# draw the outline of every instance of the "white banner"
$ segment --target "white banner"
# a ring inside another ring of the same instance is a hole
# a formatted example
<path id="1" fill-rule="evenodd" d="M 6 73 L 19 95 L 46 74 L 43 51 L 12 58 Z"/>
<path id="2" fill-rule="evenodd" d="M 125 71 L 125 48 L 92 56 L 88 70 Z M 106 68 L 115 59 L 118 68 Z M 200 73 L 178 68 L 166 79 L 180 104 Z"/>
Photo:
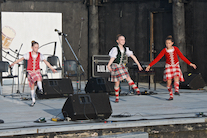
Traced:
<path id="1" fill-rule="evenodd" d="M 24 53 L 32 51 L 31 46 L 31 41 L 34 40 L 39 43 L 39 46 L 49 43 L 51 44 L 46 45 L 39 49 L 39 52 L 45 55 L 46 59 L 49 56 L 53 55 L 54 51 L 54 46 L 55 44 L 50 42 L 57 42 L 56 48 L 55 51 L 55 55 L 59 57 L 62 66 L 62 49 L 61 45 L 62 37 L 61 37 L 53 30 L 57 29 L 61 31 L 62 29 L 62 13 L 54 13 L 32 12 L 3 12 L 1 13 L 2 21 L 2 60 L 5 61 L 9 61 L 10 64 L 14 61 L 21 46 L 22 45 L 19 58 L 21 58 Z M 23 73 L 23 66 L 22 64 L 19 68 L 19 76 L 20 84 L 25 73 Z M 14 75 L 18 75 L 18 67 L 16 64 L 13 69 L 13 73 Z M 43 69 L 43 74 L 45 73 L 46 69 L 46 65 L 42 62 L 40 65 L 41 69 Z M 52 75 L 55 78 L 61 77 L 61 72 L 57 73 Z M 7 80 L 4 80 L 4 84 L 5 82 Z M 17 79 L 15 82 L 17 83 Z"/>

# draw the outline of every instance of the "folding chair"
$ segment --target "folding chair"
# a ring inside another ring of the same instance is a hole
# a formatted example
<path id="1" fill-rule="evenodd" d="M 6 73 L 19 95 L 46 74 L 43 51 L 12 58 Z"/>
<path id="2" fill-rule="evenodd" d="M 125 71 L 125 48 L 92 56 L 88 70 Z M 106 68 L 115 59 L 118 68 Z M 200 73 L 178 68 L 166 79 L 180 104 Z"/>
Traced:
<path id="1" fill-rule="evenodd" d="M 7 96 L 12 96 L 13 98 L 13 90 L 14 82 L 14 78 L 19 77 L 17 75 L 13 76 L 15 75 L 12 75 L 11 68 L 9 62 L 5 61 L 0 61 L 0 72 L 3 73 L 4 72 L 8 74 L 9 75 L 5 76 L 2 75 L 1 79 L 13 79 L 12 82 L 12 94 Z M 2 96 L 2 90 L 0 93 Z"/>
<path id="2" fill-rule="evenodd" d="M 55 70 L 62 70 L 59 58 L 58 57 L 53 55 L 54 56 L 49 56 L 47 59 L 47 60 Z M 51 69 L 47 67 L 46 72 L 51 72 L 51 76 L 52 76 L 52 71 L 50 70 Z"/>
<path id="3" fill-rule="evenodd" d="M 64 77 L 78 77 L 77 68 L 77 62 L 74 60 L 67 60 L 65 61 L 64 62 Z"/>
<path id="4" fill-rule="evenodd" d="M 65 61 L 64 62 L 64 77 L 68 78 L 73 77 L 77 77 L 77 81 L 78 79 L 78 70 L 77 72 L 78 67 L 77 62 L 74 60 L 67 60 Z M 78 91 L 78 82 L 77 84 L 77 93 Z"/>

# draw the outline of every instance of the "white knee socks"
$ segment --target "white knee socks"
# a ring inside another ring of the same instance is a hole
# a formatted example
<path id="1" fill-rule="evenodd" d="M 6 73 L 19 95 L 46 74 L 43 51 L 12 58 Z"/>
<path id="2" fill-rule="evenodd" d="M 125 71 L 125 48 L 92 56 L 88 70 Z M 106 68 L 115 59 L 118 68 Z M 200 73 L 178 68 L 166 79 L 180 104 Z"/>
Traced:
<path id="1" fill-rule="evenodd" d="M 33 90 L 31 90 L 31 94 L 32 102 L 35 103 L 35 91 Z"/>
<path id="2" fill-rule="evenodd" d="M 40 91 L 41 89 L 42 91 L 42 83 L 43 82 L 39 81 L 38 80 L 37 85 Z"/>

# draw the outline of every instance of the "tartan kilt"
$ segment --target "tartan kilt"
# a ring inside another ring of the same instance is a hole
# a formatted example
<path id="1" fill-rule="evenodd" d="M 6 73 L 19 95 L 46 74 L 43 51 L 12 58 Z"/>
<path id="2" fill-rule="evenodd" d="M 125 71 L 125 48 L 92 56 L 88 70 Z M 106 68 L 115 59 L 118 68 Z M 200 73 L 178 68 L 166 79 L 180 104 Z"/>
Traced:
<path id="1" fill-rule="evenodd" d="M 125 64 L 118 65 L 120 64 L 113 63 L 111 66 L 112 69 L 109 81 L 114 82 L 120 81 L 126 79 L 129 75 L 128 71 L 124 65 Z"/>
<path id="2" fill-rule="evenodd" d="M 30 88 L 32 85 L 33 84 L 37 85 L 36 84 L 36 83 L 38 80 L 38 79 L 42 80 L 42 76 L 39 70 L 38 71 L 32 72 L 33 71 L 28 71 L 28 80 Z"/>
<path id="3" fill-rule="evenodd" d="M 165 81 L 172 79 L 176 76 L 179 76 L 179 79 L 182 83 L 184 80 L 183 75 L 181 70 L 179 64 L 178 64 L 174 66 L 168 65 L 166 65 L 165 68 L 163 79 Z"/>

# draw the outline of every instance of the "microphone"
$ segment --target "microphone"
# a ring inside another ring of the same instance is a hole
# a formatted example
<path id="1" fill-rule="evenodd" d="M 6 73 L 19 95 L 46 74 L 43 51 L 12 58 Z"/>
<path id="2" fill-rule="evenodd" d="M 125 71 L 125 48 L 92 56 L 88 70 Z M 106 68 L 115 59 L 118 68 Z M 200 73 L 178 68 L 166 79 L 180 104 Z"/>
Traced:
<path id="1" fill-rule="evenodd" d="M 63 33 L 57 29 L 53 30 L 58 33 L 59 35 L 63 35 L 66 36 L 68 35 Z"/>
<path id="2" fill-rule="evenodd" d="M 54 30 L 54 31 L 59 33 L 61 32 L 57 29 Z"/>

